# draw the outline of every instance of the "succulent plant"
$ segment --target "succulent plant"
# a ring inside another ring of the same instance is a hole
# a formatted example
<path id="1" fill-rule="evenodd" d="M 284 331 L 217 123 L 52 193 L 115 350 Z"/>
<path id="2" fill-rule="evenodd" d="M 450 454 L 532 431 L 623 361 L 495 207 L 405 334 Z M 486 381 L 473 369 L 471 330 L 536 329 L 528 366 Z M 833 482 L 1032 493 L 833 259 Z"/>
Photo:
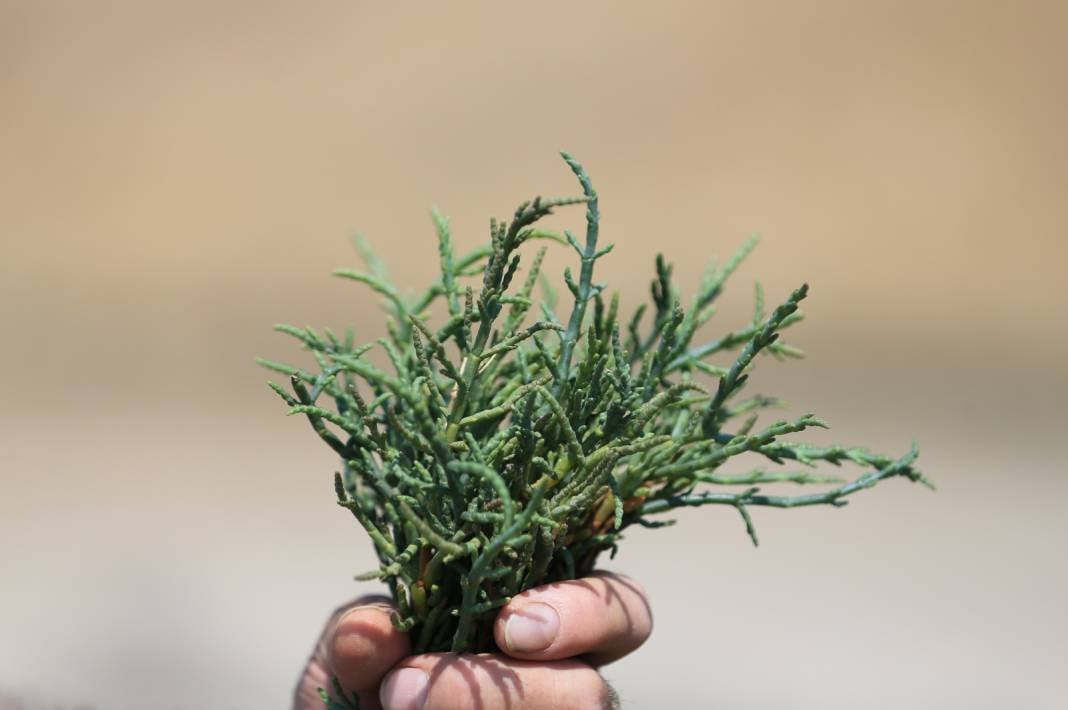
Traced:
<path id="1" fill-rule="evenodd" d="M 867 449 L 797 443 L 791 436 L 824 424 L 812 414 L 758 426 L 758 415 L 778 401 L 765 396 L 740 397 L 757 356 L 798 357 L 801 352 L 780 340 L 781 332 L 802 319 L 798 307 L 809 291 L 804 284 L 768 313 L 758 283 L 752 320 L 716 338 L 696 340 L 727 280 L 756 243 L 752 239 L 719 268 L 709 267 L 686 308 L 666 260 L 656 257 L 651 306 L 642 305 L 626 321 L 620 318 L 619 298 L 593 279 L 594 266 L 613 249 L 599 246 L 599 199 L 584 169 L 568 154 L 562 155 L 582 187 L 582 196 L 522 202 L 509 221 L 491 221 L 489 244 L 457 256 L 447 220 L 434 211 L 441 276 L 415 297 L 406 297 L 389 281 L 382 263 L 360 242 L 367 270 L 337 270 L 335 275 L 368 285 L 386 301 L 388 337 L 377 339 L 391 366 L 383 370 L 364 356 L 375 344 L 357 345 L 352 335 L 281 325 L 277 329 L 298 339 L 319 363 L 319 373 L 261 359 L 262 365 L 289 376 L 290 391 L 270 383 L 292 413 L 302 415 L 341 461 L 333 482 L 337 500 L 369 534 L 380 565 L 360 579 L 380 579 L 389 586 L 396 606 L 394 626 L 411 634 L 413 652 L 493 650 L 492 624 L 497 609 L 528 587 L 588 574 L 604 551 L 614 555 L 626 529 L 636 525 L 654 529 L 670 523 L 662 515 L 686 506 L 726 506 L 739 513 L 754 544 L 758 541 L 750 510 L 756 507 L 843 506 L 851 494 L 896 476 L 930 485 L 914 466 L 916 448 L 898 458 L 871 453 Z M 521 254 L 536 242 L 558 242 L 576 251 L 580 269 L 562 274 L 571 314 L 560 320 L 557 295 L 541 271 L 545 246 L 534 253 L 521 277 Z M 557 208 L 582 204 L 586 210 L 585 239 L 542 229 L 537 222 Z M 768 494 L 761 485 L 783 483 L 827 485 L 822 491 L 801 495 Z M 724 471 L 735 456 L 757 453 L 774 466 L 741 472 Z M 850 481 L 818 473 L 817 464 L 855 464 L 861 471 Z M 730 352 L 734 358 L 720 366 L 709 361 Z"/>

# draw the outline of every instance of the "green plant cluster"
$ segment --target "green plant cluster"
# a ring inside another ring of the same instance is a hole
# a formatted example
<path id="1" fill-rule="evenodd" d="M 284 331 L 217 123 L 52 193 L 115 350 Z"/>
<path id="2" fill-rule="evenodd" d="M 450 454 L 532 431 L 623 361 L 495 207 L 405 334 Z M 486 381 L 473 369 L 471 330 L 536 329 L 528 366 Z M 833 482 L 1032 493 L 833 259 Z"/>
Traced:
<path id="1" fill-rule="evenodd" d="M 811 415 L 757 427 L 758 413 L 778 402 L 763 396 L 740 397 L 756 356 L 796 357 L 801 353 L 780 341 L 780 332 L 802 319 L 797 307 L 809 290 L 803 285 L 767 313 L 759 285 L 751 322 L 720 337 L 697 343 L 697 333 L 713 314 L 725 282 L 755 244 L 751 241 L 719 268 L 710 268 L 685 309 L 670 266 L 658 256 L 651 304 L 621 320 L 618 299 L 593 279 L 595 264 L 612 250 L 599 245 L 598 196 L 580 164 L 563 154 L 584 192 L 581 197 L 525 201 L 508 221 L 492 221 L 490 244 L 457 256 L 447 220 L 435 212 L 441 277 L 415 298 L 406 298 L 391 284 L 380 261 L 364 248 L 367 271 L 339 270 L 335 275 L 363 283 L 384 297 L 389 312 L 387 337 L 377 340 L 391 366 L 383 370 L 364 357 L 372 346 L 309 328 L 276 327 L 299 340 L 318 360 L 319 373 L 261 359 L 263 365 L 289 376 L 291 391 L 271 383 L 292 414 L 302 415 L 342 462 L 334 481 L 337 500 L 369 534 L 381 565 L 363 578 L 384 580 L 393 592 L 396 627 L 411 633 L 413 652 L 493 650 L 492 622 L 497 609 L 526 588 L 590 573 L 602 551 L 614 553 L 627 527 L 668 525 L 661 515 L 685 506 L 727 505 L 739 513 L 754 544 L 758 541 L 749 509 L 759 506 L 845 505 L 847 496 L 894 476 L 927 483 L 914 465 L 916 448 L 898 459 L 861 449 L 797 443 L 790 436 L 824 424 Z M 564 270 L 570 315 L 558 319 L 558 298 L 540 273 L 545 247 L 537 250 L 521 278 L 519 250 L 530 242 L 545 240 L 571 245 L 579 259 L 578 274 Z M 586 205 L 586 238 L 555 234 L 536 225 L 556 207 Z M 738 473 L 722 472 L 725 463 L 744 453 L 756 453 L 777 466 Z M 770 495 L 760 486 L 780 482 L 835 485 L 808 495 Z M 818 462 L 856 464 L 862 472 L 849 482 L 815 472 Z M 729 351 L 736 353 L 725 367 L 708 360 Z M 436 324 L 428 315 L 435 303 L 445 312 Z M 541 280 L 545 293 L 536 306 L 534 292 Z"/>

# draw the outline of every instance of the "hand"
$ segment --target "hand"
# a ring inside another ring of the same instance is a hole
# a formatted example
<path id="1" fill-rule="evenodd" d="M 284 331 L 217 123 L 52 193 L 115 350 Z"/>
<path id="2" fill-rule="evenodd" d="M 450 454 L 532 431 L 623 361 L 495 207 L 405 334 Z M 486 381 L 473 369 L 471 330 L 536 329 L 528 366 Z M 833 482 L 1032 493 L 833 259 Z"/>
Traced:
<path id="1" fill-rule="evenodd" d="M 504 654 L 457 654 L 440 653 L 411 656 L 408 636 L 394 629 L 389 618 L 390 602 L 382 598 L 365 598 L 339 610 L 329 622 L 297 688 L 295 710 L 323 710 L 316 688 L 330 688 L 331 675 L 336 675 L 346 690 L 358 693 L 361 708 L 393 710 L 445 710 L 469 708 L 484 710 L 517 710 L 554 709 L 599 710 L 616 707 L 614 694 L 594 668 L 611 662 L 637 649 L 649 636 L 652 626 L 651 612 L 642 587 L 627 577 L 599 572 L 591 577 L 546 585 L 523 592 L 501 610 L 494 627 L 495 640 Z"/>

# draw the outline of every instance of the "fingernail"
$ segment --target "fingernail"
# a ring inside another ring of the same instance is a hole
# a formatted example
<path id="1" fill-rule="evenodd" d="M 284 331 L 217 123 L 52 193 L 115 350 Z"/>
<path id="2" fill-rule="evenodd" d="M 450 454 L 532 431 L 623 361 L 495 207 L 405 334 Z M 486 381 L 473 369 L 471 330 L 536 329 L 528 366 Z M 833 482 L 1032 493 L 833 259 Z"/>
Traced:
<path id="1" fill-rule="evenodd" d="M 415 668 L 401 668 L 391 673 L 382 684 L 380 692 L 380 701 L 386 710 L 421 710 L 425 703 L 427 694 L 428 676 L 425 671 Z"/>
<path id="2" fill-rule="evenodd" d="M 556 637 L 559 629 L 559 618 L 555 609 L 545 603 L 533 602 L 512 613 L 505 624 L 504 635 L 509 650 L 522 653 L 530 653 L 540 651 L 549 647 Z"/>
<path id="3" fill-rule="evenodd" d="M 375 638 L 366 633 L 367 624 L 361 624 L 361 617 L 370 624 L 380 612 L 372 607 L 356 607 L 345 612 L 337 621 L 329 633 L 324 638 L 327 644 L 327 652 L 326 657 L 332 659 L 339 655 L 351 657 L 368 657 L 373 656 L 376 649 Z"/>

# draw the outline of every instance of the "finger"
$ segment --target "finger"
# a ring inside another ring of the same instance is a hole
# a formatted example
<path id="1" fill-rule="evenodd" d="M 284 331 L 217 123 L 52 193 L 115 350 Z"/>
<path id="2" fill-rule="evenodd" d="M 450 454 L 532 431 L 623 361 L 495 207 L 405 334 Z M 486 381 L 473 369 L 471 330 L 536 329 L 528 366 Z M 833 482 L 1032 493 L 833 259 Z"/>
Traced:
<path id="1" fill-rule="evenodd" d="M 322 687 L 333 693 L 332 679 L 336 675 L 344 688 L 351 692 L 361 691 L 361 707 L 377 708 L 377 686 L 391 666 L 410 652 L 407 636 L 394 630 L 388 616 L 392 609 L 387 598 L 375 596 L 362 598 L 335 611 L 327 623 L 297 686 L 294 705 L 298 710 L 322 710 L 323 704 L 317 690 Z"/>
<path id="2" fill-rule="evenodd" d="M 328 631 L 324 639 L 326 666 L 338 679 L 344 688 L 351 691 L 361 691 L 377 688 L 383 677 L 397 662 L 410 654 L 410 643 L 407 635 L 395 629 L 390 619 L 391 605 L 383 602 L 355 606 L 343 612 Z"/>
<path id="3" fill-rule="evenodd" d="M 522 661 L 499 655 L 483 654 L 476 655 L 428 654 L 406 659 L 384 679 L 380 692 L 380 699 L 384 710 L 455 710 L 459 708 L 478 708 L 485 710 L 603 710 L 611 707 L 612 694 L 599 674 L 588 665 L 575 661 L 540 662 Z"/>
<path id="4" fill-rule="evenodd" d="M 550 584 L 528 590 L 516 596 L 502 610 L 495 623 L 494 632 L 498 646 L 512 657 L 533 660 L 555 660 L 582 655 L 594 665 L 603 665 L 632 652 L 647 639 L 652 629 L 652 615 L 644 590 L 631 578 L 609 573 L 601 573 L 587 578 Z"/>
<path id="5" fill-rule="evenodd" d="M 294 710 L 321 710 L 323 703 L 319 694 L 319 688 L 330 688 L 330 675 L 324 668 L 319 658 L 313 657 L 308 663 L 297 686 L 294 702 Z"/>

